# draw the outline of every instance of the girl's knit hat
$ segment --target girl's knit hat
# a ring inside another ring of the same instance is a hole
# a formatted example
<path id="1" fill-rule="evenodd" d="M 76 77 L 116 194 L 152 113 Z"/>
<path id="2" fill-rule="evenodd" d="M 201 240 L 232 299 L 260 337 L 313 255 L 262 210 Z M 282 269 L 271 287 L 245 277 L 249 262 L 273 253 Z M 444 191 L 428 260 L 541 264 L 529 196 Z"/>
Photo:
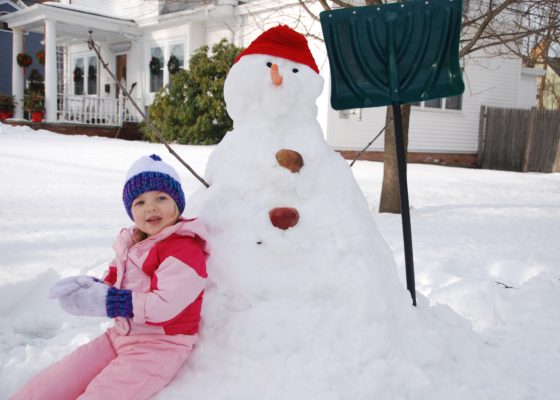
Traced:
<path id="1" fill-rule="evenodd" d="M 168 164 L 162 161 L 158 155 L 153 154 L 150 156 L 144 156 L 134 162 L 127 173 L 123 190 L 123 202 L 128 215 L 132 219 L 131 207 L 135 198 L 148 191 L 160 191 L 166 193 L 173 198 L 177 205 L 180 215 L 184 211 L 185 205 L 185 197 L 181 185 L 179 176 L 175 170 Z"/>

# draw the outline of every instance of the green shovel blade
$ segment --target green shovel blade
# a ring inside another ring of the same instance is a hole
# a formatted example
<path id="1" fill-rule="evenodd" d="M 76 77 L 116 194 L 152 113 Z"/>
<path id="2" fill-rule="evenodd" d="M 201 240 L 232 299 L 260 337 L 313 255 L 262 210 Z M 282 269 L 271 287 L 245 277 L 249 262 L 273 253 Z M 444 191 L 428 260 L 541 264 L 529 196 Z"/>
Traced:
<path id="1" fill-rule="evenodd" d="M 400 3 L 340 9 L 322 12 L 320 16 L 331 72 L 331 105 L 336 110 L 382 106 L 392 104 L 403 104 L 459 95 L 465 91 L 458 57 L 462 7 L 461 0 L 414 0 Z"/>

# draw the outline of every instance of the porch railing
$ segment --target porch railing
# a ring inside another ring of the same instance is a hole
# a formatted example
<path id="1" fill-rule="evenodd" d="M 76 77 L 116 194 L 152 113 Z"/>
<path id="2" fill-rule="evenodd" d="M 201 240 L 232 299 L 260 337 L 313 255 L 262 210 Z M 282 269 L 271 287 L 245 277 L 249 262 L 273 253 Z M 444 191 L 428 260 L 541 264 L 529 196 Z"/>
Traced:
<path id="1" fill-rule="evenodd" d="M 142 118 L 134 107 L 123 98 L 87 96 L 75 95 L 58 95 L 57 112 L 57 118 L 59 122 L 97 125 L 120 126 L 125 122 L 139 122 Z M 142 103 L 137 99 L 134 100 L 138 103 Z"/>

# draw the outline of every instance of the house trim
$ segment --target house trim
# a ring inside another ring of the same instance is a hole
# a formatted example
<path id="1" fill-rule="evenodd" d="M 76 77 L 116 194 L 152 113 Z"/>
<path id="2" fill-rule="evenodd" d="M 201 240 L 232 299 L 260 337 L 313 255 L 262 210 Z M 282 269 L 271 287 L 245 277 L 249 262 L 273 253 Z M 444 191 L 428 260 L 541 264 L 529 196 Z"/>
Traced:
<path id="1" fill-rule="evenodd" d="M 521 73 L 522 75 L 531 76 L 541 77 L 546 75 L 546 70 L 539 68 L 534 68 L 522 67 L 521 69 Z"/>
<path id="2" fill-rule="evenodd" d="M 44 20 L 51 20 L 63 25 L 69 25 L 75 27 L 82 27 L 84 35 L 89 30 L 101 30 L 116 33 L 118 37 L 129 35 L 139 38 L 142 34 L 134 21 L 94 14 L 60 7 L 50 4 L 36 4 L 28 8 L 1 17 L 0 20 L 7 22 L 11 28 L 24 28 L 27 30 L 43 33 L 44 29 Z"/>
<path id="3" fill-rule="evenodd" d="M 464 153 L 442 152 L 407 152 L 406 157 L 408 163 L 415 163 L 453 166 L 471 168 L 479 168 L 477 153 Z M 383 162 L 384 158 L 384 152 L 380 151 L 369 151 L 361 154 L 358 159 L 362 161 L 376 161 Z M 344 158 L 348 160 L 354 160 L 360 151 L 335 150 Z"/>

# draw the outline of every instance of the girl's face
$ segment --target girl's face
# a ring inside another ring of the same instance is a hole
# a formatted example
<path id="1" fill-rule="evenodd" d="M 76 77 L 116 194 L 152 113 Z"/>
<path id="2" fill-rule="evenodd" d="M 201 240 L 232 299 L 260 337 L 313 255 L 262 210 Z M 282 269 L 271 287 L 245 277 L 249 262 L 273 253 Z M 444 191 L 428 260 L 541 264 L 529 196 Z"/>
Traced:
<path id="1" fill-rule="evenodd" d="M 155 235 L 165 228 L 175 224 L 179 216 L 178 208 L 174 200 L 166 192 L 150 191 L 142 194 L 133 201 L 131 210 L 133 218 L 137 228 L 149 236 Z"/>

